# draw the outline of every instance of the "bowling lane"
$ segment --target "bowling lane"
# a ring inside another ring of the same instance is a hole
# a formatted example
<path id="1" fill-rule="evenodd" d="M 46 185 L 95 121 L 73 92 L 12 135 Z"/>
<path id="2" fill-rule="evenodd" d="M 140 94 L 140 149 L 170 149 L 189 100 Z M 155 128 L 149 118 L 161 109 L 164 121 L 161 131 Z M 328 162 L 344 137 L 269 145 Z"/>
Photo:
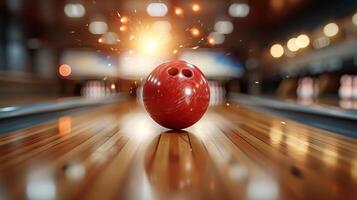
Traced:
<path id="1" fill-rule="evenodd" d="M 115 105 L 110 105 L 60 118 L 0 136 L 0 199 L 167 199 L 313 199 L 355 199 L 357 192 L 357 140 L 287 120 L 255 112 L 233 103 L 210 108 L 203 118 L 195 125 L 184 131 L 169 131 L 158 126 L 150 119 L 143 108 L 131 100 Z"/>

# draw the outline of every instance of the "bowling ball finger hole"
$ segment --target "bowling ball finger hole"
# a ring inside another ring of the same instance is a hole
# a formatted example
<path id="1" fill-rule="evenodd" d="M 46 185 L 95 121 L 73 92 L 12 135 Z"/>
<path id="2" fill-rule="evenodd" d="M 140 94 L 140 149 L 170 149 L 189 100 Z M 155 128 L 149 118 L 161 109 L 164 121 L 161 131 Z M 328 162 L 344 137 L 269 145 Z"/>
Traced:
<path id="1" fill-rule="evenodd" d="M 178 69 L 176 68 L 171 68 L 168 70 L 168 74 L 172 76 L 174 76 L 178 74 Z"/>
<path id="2" fill-rule="evenodd" d="M 183 69 L 182 72 L 183 75 L 188 78 L 192 77 L 193 74 L 191 70 L 187 69 Z"/>

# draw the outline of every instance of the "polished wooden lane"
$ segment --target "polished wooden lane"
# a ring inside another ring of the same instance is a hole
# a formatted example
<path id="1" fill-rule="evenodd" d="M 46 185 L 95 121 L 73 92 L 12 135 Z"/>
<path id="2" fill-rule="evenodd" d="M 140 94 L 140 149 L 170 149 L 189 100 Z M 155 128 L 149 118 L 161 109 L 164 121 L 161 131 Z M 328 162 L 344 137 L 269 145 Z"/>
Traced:
<path id="1" fill-rule="evenodd" d="M 116 105 L 111 105 L 68 116 L 0 136 L 0 199 L 357 199 L 357 140 L 345 137 L 284 119 L 266 115 L 232 104 L 228 104 L 211 108 L 199 122 L 185 131 L 168 131 L 155 124 L 148 116 L 143 108 L 134 102 L 129 101 Z"/>

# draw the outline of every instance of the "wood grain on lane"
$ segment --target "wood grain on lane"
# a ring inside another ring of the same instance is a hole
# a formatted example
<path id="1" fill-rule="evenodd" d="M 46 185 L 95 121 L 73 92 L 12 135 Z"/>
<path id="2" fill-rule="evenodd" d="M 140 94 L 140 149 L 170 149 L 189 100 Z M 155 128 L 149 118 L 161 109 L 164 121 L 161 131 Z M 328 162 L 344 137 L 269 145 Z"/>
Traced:
<path id="1" fill-rule="evenodd" d="M 133 102 L 128 101 L 120 104 L 106 106 L 64 117 L 0 136 L 0 199 L 167 199 L 181 198 L 186 199 L 297 199 L 315 198 L 328 199 L 355 199 L 357 192 L 357 144 L 356 140 L 284 119 L 266 115 L 233 104 L 211 108 L 198 123 L 184 131 L 168 131 L 158 126 L 151 120 L 142 107 Z"/>

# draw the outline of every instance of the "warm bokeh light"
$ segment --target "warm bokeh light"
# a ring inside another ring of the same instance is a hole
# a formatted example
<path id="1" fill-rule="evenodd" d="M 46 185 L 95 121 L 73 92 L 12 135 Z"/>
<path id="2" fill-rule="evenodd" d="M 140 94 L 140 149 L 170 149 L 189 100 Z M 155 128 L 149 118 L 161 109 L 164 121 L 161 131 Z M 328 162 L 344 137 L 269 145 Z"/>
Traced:
<path id="1" fill-rule="evenodd" d="M 110 87 L 113 91 L 116 87 L 114 83 L 112 83 Z"/>
<path id="2" fill-rule="evenodd" d="M 172 37 L 170 32 L 171 26 L 171 24 L 167 21 L 156 21 L 152 26 L 152 31 L 137 31 L 133 36 L 131 41 L 129 37 L 130 45 L 138 54 L 144 53 L 142 54 L 145 54 L 156 55 L 164 53 L 164 54 L 169 52 L 170 53 L 172 49 L 171 44 L 172 46 L 171 41 Z"/>
<path id="3" fill-rule="evenodd" d="M 67 116 L 64 116 L 58 119 L 58 131 L 61 136 L 64 136 L 70 134 L 71 130 L 71 117 Z"/>
<path id="4" fill-rule="evenodd" d="M 124 16 L 123 17 L 122 16 L 120 20 L 121 22 L 121 23 L 125 24 L 129 21 L 128 17 Z"/>
<path id="5" fill-rule="evenodd" d="M 273 9 L 277 11 L 278 11 L 284 8 L 284 4 L 287 3 L 283 0 L 270 0 L 270 5 L 272 8 Z"/>
<path id="6" fill-rule="evenodd" d="M 170 22 L 168 21 L 164 21 L 164 20 L 162 21 L 155 21 L 152 26 L 153 32 L 156 34 L 169 34 L 171 30 L 172 27 Z"/>
<path id="7" fill-rule="evenodd" d="M 357 13 L 355 13 L 352 17 L 352 23 L 357 26 Z"/>
<path id="8" fill-rule="evenodd" d="M 175 9 L 175 14 L 179 16 L 182 16 L 183 14 L 183 9 L 178 7 L 176 8 Z"/>
<path id="9" fill-rule="evenodd" d="M 293 38 L 289 39 L 287 43 L 287 47 L 290 51 L 294 52 L 299 50 L 299 48 L 296 41 L 296 38 Z"/>
<path id="10" fill-rule="evenodd" d="M 128 29 L 129 28 L 125 25 L 121 25 L 119 29 L 120 29 L 121 32 L 126 32 Z"/>
<path id="11" fill-rule="evenodd" d="M 199 12 L 201 10 L 201 6 L 197 3 L 193 3 L 195 4 L 192 4 L 191 8 L 193 12 Z"/>
<path id="12" fill-rule="evenodd" d="M 66 64 L 62 64 L 61 66 L 60 64 L 59 70 L 59 74 L 64 77 L 66 77 L 70 75 L 71 73 L 71 68 L 70 66 Z"/>
<path id="13" fill-rule="evenodd" d="M 329 37 L 333 37 L 333 36 L 337 35 L 338 31 L 339 33 L 339 28 L 337 24 L 335 23 L 330 23 L 326 25 L 325 25 L 323 29 L 324 34 Z"/>
<path id="14" fill-rule="evenodd" d="M 197 37 L 201 34 L 200 33 L 199 29 L 198 29 L 194 27 L 195 28 L 191 28 L 190 31 L 190 32 L 193 37 Z"/>
<path id="15" fill-rule="evenodd" d="M 102 35 L 99 39 L 98 37 L 98 43 L 103 43 L 104 41 L 104 37 Z"/>
<path id="16" fill-rule="evenodd" d="M 299 48 L 303 48 L 307 47 L 310 43 L 310 40 L 308 36 L 304 34 L 299 35 L 296 39 L 296 44 Z"/>
<path id="17" fill-rule="evenodd" d="M 270 51 L 271 55 L 275 58 L 277 58 L 281 57 L 284 53 L 284 49 L 282 45 L 278 44 L 274 44 L 270 49 Z"/>
<path id="18" fill-rule="evenodd" d="M 176 48 L 174 51 L 173 49 L 173 54 L 177 54 L 178 52 L 178 50 Z"/>
<path id="19" fill-rule="evenodd" d="M 210 37 L 208 37 L 208 40 L 209 44 L 214 45 L 214 39 Z"/>
<path id="20" fill-rule="evenodd" d="M 153 50 L 157 48 L 157 41 L 153 39 L 148 39 L 147 43 L 146 41 L 146 46 L 148 50 Z"/>

